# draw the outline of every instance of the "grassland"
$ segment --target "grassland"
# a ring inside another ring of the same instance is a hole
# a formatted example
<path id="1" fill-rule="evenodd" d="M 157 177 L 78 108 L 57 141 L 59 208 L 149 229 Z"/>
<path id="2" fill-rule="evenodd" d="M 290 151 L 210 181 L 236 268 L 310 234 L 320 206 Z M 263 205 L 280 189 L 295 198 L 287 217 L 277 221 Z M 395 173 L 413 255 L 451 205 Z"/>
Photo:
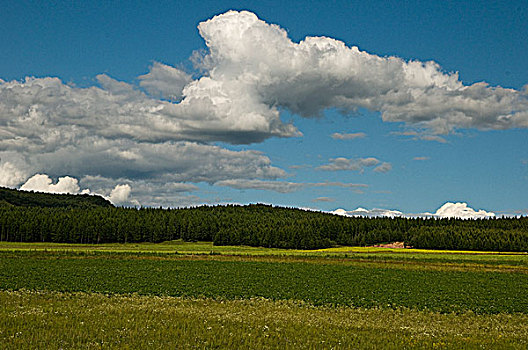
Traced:
<path id="1" fill-rule="evenodd" d="M 258 299 L 223 301 L 218 300 L 144 296 L 22 291 L 12 292 L 0 291 L 0 344 L 6 349 L 90 349 L 113 348 L 142 349 L 216 349 L 344 349 L 409 349 L 414 348 L 437 349 L 526 349 L 528 336 L 528 316 L 504 314 L 492 315 L 458 314 L 442 314 L 426 311 L 332 307 L 317 307 L 301 302 Z"/>
<path id="2" fill-rule="evenodd" d="M 243 247 L 216 247 L 207 242 L 187 243 L 175 241 L 161 244 L 111 244 L 96 246 L 61 244 L 0 243 L 0 342 L 7 349 L 34 348 L 367 348 L 528 348 L 528 254 L 509 254 L 424 250 L 344 247 L 313 251 L 299 251 Z"/>

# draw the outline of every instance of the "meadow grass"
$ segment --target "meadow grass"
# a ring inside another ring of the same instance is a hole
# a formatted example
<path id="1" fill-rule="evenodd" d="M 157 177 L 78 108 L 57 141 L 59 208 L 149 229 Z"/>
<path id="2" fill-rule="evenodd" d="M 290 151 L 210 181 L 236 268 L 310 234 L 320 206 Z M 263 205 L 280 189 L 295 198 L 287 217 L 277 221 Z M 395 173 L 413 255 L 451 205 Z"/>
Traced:
<path id="1" fill-rule="evenodd" d="M 337 349 L 525 349 L 528 345 L 528 314 L 477 315 L 471 312 L 442 314 L 429 311 L 419 311 L 402 308 L 394 309 L 330 307 L 317 307 L 298 301 L 275 301 L 264 299 L 229 300 L 197 299 L 131 295 L 114 295 L 21 290 L 17 291 L 0 291 L 0 343 L 3 349 L 99 349 L 104 348 L 149 349 Z"/>

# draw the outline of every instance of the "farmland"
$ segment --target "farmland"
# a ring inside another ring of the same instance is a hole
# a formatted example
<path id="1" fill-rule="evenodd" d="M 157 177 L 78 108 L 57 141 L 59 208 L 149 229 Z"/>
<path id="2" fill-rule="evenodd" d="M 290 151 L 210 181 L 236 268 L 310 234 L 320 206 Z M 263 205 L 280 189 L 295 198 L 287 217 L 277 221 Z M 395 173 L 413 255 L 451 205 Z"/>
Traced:
<path id="1" fill-rule="evenodd" d="M 0 343 L 9 344 L 8 348 L 33 348 L 61 339 L 56 348 L 97 348 L 104 344 L 119 347 L 190 347 L 206 348 L 223 347 L 288 348 L 339 347 L 369 348 L 382 346 L 392 348 L 477 348 L 481 346 L 496 348 L 525 348 L 528 341 L 528 255 L 520 253 L 503 254 L 493 253 L 345 247 L 308 251 L 285 250 L 238 246 L 214 246 L 209 243 L 173 241 L 159 244 L 110 244 L 89 246 L 45 243 L 0 243 L 0 298 L 2 305 Z"/>

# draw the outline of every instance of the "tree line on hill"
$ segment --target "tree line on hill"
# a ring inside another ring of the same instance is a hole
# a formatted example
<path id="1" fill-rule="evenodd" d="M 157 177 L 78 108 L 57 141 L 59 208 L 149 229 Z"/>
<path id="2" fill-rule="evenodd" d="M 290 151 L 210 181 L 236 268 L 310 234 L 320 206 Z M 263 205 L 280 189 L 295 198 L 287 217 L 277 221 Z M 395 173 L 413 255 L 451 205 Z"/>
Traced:
<path id="1" fill-rule="evenodd" d="M 28 207 L 39 207 L 56 208 L 60 207 L 65 208 L 84 208 L 107 207 L 113 207 L 110 201 L 98 195 L 80 194 L 56 194 L 28 191 L 21 191 L 4 187 L 0 187 L 0 207 L 11 207 L 15 206 Z"/>
<path id="2" fill-rule="evenodd" d="M 242 206 L 234 205 L 205 206 L 178 209 L 134 208 L 117 208 L 110 206 L 103 206 L 87 208 L 63 207 L 30 207 L 0 206 L 0 241 L 38 242 L 102 243 L 117 242 L 157 242 L 179 239 L 190 241 L 212 241 L 216 245 L 243 245 L 282 248 L 303 249 L 325 248 L 339 245 L 360 246 L 399 241 L 416 248 L 442 249 L 510 251 L 528 251 L 528 217 L 467 220 L 456 219 L 388 218 L 345 217 L 326 213 L 258 204 Z"/>

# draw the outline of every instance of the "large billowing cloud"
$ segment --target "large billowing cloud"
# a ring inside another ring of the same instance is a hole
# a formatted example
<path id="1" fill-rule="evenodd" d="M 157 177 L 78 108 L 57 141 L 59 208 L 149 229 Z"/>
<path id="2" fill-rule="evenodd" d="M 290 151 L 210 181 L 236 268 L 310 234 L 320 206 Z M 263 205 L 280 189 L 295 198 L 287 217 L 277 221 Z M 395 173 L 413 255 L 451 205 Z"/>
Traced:
<path id="1" fill-rule="evenodd" d="M 467 86 L 460 81 L 456 73 L 446 73 L 434 62 L 405 61 L 395 57 L 381 57 L 361 51 L 356 47 L 348 47 L 342 42 L 328 37 L 307 37 L 299 43 L 292 42 L 284 29 L 264 22 L 251 13 L 231 11 L 200 24 L 199 30 L 209 49 L 209 54 L 203 59 L 208 75 L 192 83 L 184 89 L 185 98 L 208 97 L 213 90 L 231 103 L 255 104 L 253 110 L 272 121 L 278 106 L 307 117 L 319 115 L 326 108 L 338 108 L 346 110 L 354 110 L 361 107 L 381 112 L 384 120 L 397 121 L 420 125 L 437 133 L 446 133 L 457 127 L 465 128 L 502 129 L 516 127 L 528 127 L 528 105 L 527 92 L 490 86 L 483 82 Z"/>

